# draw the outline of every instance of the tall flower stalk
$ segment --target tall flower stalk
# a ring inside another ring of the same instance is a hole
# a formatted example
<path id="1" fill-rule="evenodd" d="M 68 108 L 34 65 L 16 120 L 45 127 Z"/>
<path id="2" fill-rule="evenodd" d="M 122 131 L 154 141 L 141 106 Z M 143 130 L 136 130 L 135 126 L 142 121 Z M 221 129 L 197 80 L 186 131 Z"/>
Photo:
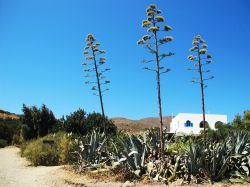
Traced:
<path id="1" fill-rule="evenodd" d="M 101 67 L 106 63 L 106 58 L 102 55 L 106 52 L 103 50 L 99 49 L 100 45 L 101 44 L 96 41 L 96 39 L 92 34 L 88 34 L 85 40 L 86 40 L 86 45 L 83 53 L 87 62 L 83 62 L 82 65 L 85 67 L 84 72 L 86 73 L 85 77 L 90 79 L 90 81 L 86 81 L 85 84 L 93 84 L 92 88 L 93 94 L 99 97 L 103 117 L 105 116 L 103 100 L 103 92 L 108 91 L 109 89 L 104 87 L 111 82 L 107 80 L 105 75 L 104 77 L 104 73 L 110 70 L 109 68 L 105 68 Z M 95 80 L 92 79 L 95 78 Z"/>
<path id="2" fill-rule="evenodd" d="M 204 90 L 207 86 L 204 82 L 214 78 L 214 76 L 207 76 L 204 74 L 209 73 L 210 73 L 210 70 L 205 69 L 205 65 L 206 66 L 211 63 L 212 56 L 209 54 L 207 54 L 207 50 L 208 46 L 207 45 L 204 41 L 200 35 L 196 35 L 198 36 L 195 36 L 193 42 L 192 41 L 193 47 L 189 49 L 193 54 L 188 56 L 188 59 L 193 62 L 194 62 L 194 68 L 190 68 L 187 70 L 194 71 L 195 71 L 199 73 L 199 77 L 193 77 L 192 82 L 192 83 L 196 83 L 200 85 L 201 90 L 202 108 L 202 116 L 203 120 L 202 121 L 204 132 L 204 143 L 206 143 L 206 128 L 205 109 L 205 97 Z"/>
<path id="3" fill-rule="evenodd" d="M 147 15 L 147 19 L 142 21 L 142 27 L 147 29 L 148 34 L 143 36 L 137 43 L 138 45 L 142 45 L 149 50 L 150 53 L 153 54 L 153 58 L 149 60 L 143 60 L 142 62 L 146 64 L 147 64 L 147 66 L 143 68 L 146 70 L 155 72 L 156 75 L 157 89 L 158 109 L 160 125 L 160 154 L 162 158 L 163 156 L 164 147 L 163 136 L 163 119 L 162 112 L 161 91 L 161 75 L 170 71 L 170 69 L 166 68 L 165 67 L 162 63 L 162 62 L 165 58 L 173 55 L 174 54 L 170 52 L 164 53 L 160 53 L 160 47 L 165 44 L 171 42 L 173 39 L 173 37 L 164 35 L 162 38 L 160 35 L 161 33 L 165 33 L 173 29 L 169 26 L 164 24 L 164 18 L 165 17 L 161 16 L 161 12 L 154 4 L 150 4 L 146 10 Z"/>

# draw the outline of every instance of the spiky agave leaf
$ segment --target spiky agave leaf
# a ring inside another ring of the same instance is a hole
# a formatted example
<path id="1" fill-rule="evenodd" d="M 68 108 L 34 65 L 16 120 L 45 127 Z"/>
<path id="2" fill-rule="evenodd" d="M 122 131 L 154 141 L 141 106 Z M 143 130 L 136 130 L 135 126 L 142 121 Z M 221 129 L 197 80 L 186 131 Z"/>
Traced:
<path id="1" fill-rule="evenodd" d="M 78 143 L 77 149 L 74 153 L 76 156 L 77 161 L 77 165 L 80 171 L 85 168 L 89 168 L 87 167 L 94 168 L 98 167 L 103 163 L 101 162 L 105 162 L 110 158 L 106 157 L 102 157 L 101 155 L 103 155 L 104 151 L 104 146 L 106 141 L 106 137 L 105 139 L 104 134 L 97 131 L 94 131 L 90 134 L 85 135 L 87 136 L 80 137 L 76 140 Z"/>

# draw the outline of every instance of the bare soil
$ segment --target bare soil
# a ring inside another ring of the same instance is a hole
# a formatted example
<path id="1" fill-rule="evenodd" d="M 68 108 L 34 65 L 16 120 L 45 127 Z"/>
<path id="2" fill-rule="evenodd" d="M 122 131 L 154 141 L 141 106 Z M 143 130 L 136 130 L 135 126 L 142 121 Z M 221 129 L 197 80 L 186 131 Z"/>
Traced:
<path id="1" fill-rule="evenodd" d="M 52 167 L 46 167 L 42 166 L 38 167 L 33 167 L 29 166 L 30 164 L 25 159 L 20 157 L 19 154 L 19 148 L 13 147 L 9 147 L 1 149 L 0 150 L 0 187 L 38 187 L 42 186 L 46 187 L 55 186 L 63 186 L 60 179 L 58 179 L 57 175 L 57 171 L 61 168 L 60 166 Z"/>

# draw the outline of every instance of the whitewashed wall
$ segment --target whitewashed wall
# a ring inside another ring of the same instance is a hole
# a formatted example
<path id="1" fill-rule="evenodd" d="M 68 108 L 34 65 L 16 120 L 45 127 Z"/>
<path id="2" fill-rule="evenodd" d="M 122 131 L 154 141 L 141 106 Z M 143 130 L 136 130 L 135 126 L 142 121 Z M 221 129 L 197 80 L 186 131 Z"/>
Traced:
<path id="1" fill-rule="evenodd" d="M 200 131 L 203 129 L 201 128 L 200 127 L 200 122 L 202 122 L 203 118 L 202 119 L 202 114 L 193 114 L 185 113 L 181 113 L 172 119 L 172 120 L 170 124 L 170 132 L 173 133 L 195 134 L 200 134 Z M 227 115 L 226 115 L 207 114 L 206 115 L 206 120 L 208 123 L 211 129 L 215 129 L 215 123 L 218 121 L 220 121 L 224 123 L 227 123 Z M 185 127 L 185 124 L 188 119 L 192 124 L 193 122 L 193 127 Z"/>

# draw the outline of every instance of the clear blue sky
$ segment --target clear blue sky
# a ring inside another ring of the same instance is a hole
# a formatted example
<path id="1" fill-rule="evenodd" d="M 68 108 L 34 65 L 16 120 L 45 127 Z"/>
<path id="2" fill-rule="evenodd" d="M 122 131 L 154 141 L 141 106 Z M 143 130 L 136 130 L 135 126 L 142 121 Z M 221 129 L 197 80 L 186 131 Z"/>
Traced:
<path id="1" fill-rule="evenodd" d="M 41 106 L 44 102 L 58 117 L 74 111 L 80 107 L 89 112 L 95 111 L 100 113 L 100 107 L 98 97 L 92 95 L 90 88 L 84 84 L 83 70 L 81 64 L 84 59 L 82 54 L 85 36 L 89 33 L 93 33 L 101 43 L 106 52 L 107 63 L 112 70 L 108 75 L 111 82 L 110 87 L 111 91 L 104 96 L 104 103 L 107 116 L 112 117 L 124 117 L 135 119 L 158 115 L 155 75 L 142 69 L 141 60 L 148 56 L 147 51 L 140 46 L 135 45 L 137 41 L 146 31 L 141 26 L 141 21 L 146 17 L 145 9 L 149 4 L 154 3 L 161 9 L 168 25 L 172 26 L 174 30 L 166 34 L 174 36 L 172 44 L 162 48 L 162 52 L 174 52 L 175 56 L 168 58 L 167 66 L 173 71 L 162 76 L 162 102 L 164 115 L 175 115 L 180 112 L 201 113 L 200 89 L 198 85 L 193 85 L 190 81 L 194 74 L 185 70 L 192 65 L 185 59 L 189 54 L 193 35 L 201 34 L 209 46 L 208 50 L 212 54 L 214 62 L 210 66 L 215 79 L 209 82 L 209 86 L 206 90 L 206 109 L 208 113 L 227 114 L 230 121 L 238 113 L 250 108 L 250 89 L 249 85 L 250 79 L 250 0 L 212 0 L 208 1 L 192 0 L 187 1 L 179 0 L 145 0 L 141 1 L 129 0 L 124 1 L 108 0 L 0 0 L 0 78 L 1 82 L 0 91 L 0 108 L 12 112 L 21 113 L 22 104 Z"/>

